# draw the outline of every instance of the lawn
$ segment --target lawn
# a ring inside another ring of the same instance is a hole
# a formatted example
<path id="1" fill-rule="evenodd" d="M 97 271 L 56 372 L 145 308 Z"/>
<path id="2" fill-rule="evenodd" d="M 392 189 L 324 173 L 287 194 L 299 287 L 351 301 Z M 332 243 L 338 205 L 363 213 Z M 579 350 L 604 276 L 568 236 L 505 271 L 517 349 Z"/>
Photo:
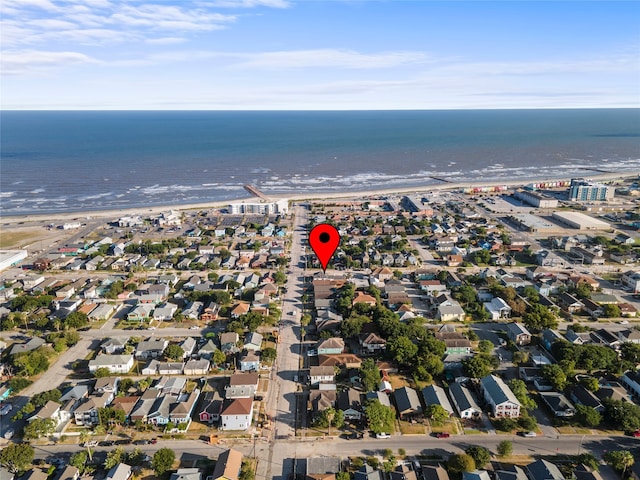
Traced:
<path id="1" fill-rule="evenodd" d="M 404 375 L 394 374 L 389 374 L 389 379 L 392 386 L 394 390 L 402 387 L 409 386 L 410 386 L 410 382 L 409 381 Z"/>
<path id="2" fill-rule="evenodd" d="M 413 424 L 405 421 L 399 421 L 400 428 L 400 432 L 404 435 L 426 434 L 426 430 L 424 424 L 418 423 Z"/>

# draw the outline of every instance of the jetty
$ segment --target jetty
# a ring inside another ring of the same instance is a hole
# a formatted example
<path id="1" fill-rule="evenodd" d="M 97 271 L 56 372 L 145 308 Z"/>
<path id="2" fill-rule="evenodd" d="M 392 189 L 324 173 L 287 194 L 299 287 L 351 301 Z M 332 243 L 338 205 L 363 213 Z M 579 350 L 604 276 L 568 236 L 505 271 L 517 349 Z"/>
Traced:
<path id="1" fill-rule="evenodd" d="M 259 190 L 256 186 L 249 184 L 245 184 L 244 187 L 248 192 L 257 197 L 260 198 L 265 201 L 270 202 L 272 201 L 270 197 L 269 197 Z"/>

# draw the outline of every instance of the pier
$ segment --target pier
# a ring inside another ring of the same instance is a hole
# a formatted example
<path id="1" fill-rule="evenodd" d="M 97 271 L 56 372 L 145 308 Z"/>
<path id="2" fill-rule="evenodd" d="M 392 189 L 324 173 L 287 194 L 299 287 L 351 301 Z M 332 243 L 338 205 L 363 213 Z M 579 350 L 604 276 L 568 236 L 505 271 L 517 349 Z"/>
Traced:
<path id="1" fill-rule="evenodd" d="M 249 184 L 245 184 L 244 187 L 249 193 L 266 201 L 271 202 L 271 199 L 257 188 L 256 186 Z"/>

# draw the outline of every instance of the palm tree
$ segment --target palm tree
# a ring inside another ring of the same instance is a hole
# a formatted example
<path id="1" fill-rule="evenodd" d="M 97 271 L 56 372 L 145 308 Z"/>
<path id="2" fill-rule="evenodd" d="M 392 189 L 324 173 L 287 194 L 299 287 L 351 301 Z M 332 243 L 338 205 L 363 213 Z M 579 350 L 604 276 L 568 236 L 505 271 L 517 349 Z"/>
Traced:
<path id="1" fill-rule="evenodd" d="M 89 457 L 89 460 L 92 461 L 92 451 L 89 446 L 88 444 L 89 440 L 91 437 L 91 432 L 87 430 L 83 430 L 80 434 L 80 438 L 82 443 L 86 446 L 87 450 L 87 453 Z"/>

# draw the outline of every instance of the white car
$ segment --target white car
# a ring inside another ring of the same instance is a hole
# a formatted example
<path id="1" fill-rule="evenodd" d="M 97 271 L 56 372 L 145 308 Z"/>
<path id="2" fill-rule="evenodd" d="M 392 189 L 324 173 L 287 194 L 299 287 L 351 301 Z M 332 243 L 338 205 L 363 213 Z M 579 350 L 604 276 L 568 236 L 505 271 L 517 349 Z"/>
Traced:
<path id="1" fill-rule="evenodd" d="M 385 433 L 378 433 L 377 435 L 376 433 L 376 438 L 379 439 L 389 439 L 391 436 L 389 434 Z"/>
<path id="2" fill-rule="evenodd" d="M 4 416 L 5 415 L 12 411 L 12 405 L 7 403 L 8 404 L 4 404 L 0 409 L 0 415 Z"/>
<path id="3" fill-rule="evenodd" d="M 191 326 L 190 329 L 191 330 L 199 330 L 200 328 L 200 327 L 193 325 L 195 326 Z"/>
<path id="4" fill-rule="evenodd" d="M 523 435 L 525 437 L 535 437 L 537 436 L 536 432 L 532 431 L 528 431 L 530 432 L 524 432 Z"/>
<path id="5" fill-rule="evenodd" d="M 307 352 L 307 356 L 310 357 L 316 356 L 317 355 L 317 351 L 315 350 L 308 350 Z"/>
<path id="6" fill-rule="evenodd" d="M 11 439 L 15 433 L 13 429 L 10 428 L 5 431 L 4 436 L 5 439 Z"/>

